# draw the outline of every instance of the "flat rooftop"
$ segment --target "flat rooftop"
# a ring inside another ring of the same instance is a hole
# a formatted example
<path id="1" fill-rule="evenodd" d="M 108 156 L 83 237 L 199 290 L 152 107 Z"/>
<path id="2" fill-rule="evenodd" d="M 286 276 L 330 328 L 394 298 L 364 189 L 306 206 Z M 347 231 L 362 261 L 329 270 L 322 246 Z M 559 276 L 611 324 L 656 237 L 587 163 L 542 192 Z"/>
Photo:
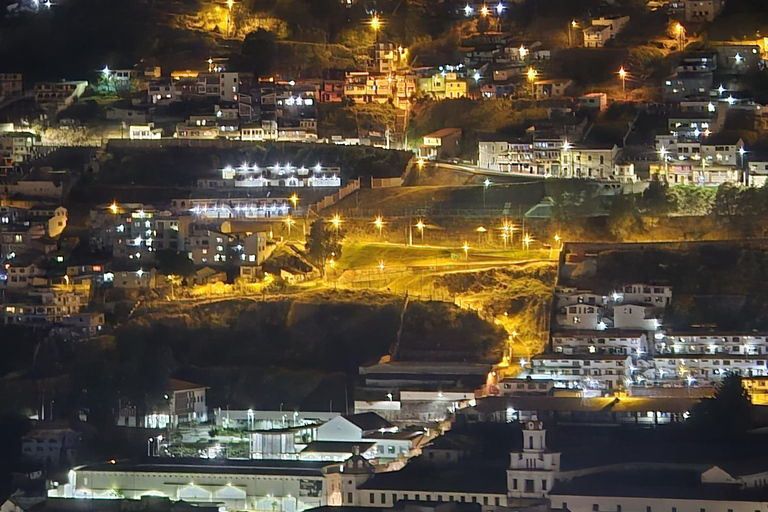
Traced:
<path id="1" fill-rule="evenodd" d="M 142 458 L 144 459 L 118 460 L 113 464 L 109 461 L 81 466 L 78 471 L 130 472 L 145 473 L 170 473 L 174 472 L 204 474 L 208 473 L 217 474 L 281 475 L 312 476 L 322 476 L 324 468 L 331 466 L 338 466 L 340 463 L 324 462 L 310 462 L 294 460 L 210 460 L 195 458 Z"/>

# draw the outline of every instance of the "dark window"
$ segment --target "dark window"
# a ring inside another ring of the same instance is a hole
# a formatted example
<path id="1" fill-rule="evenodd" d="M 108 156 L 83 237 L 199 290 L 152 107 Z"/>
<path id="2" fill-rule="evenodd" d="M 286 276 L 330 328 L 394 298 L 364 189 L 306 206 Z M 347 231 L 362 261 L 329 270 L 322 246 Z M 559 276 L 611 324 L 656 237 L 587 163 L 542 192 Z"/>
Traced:
<path id="1" fill-rule="evenodd" d="M 484 497 L 483 498 L 483 504 L 487 506 L 488 504 L 488 497 L 486 496 Z"/>
<path id="2" fill-rule="evenodd" d="M 347 497 L 348 504 L 353 502 L 353 496 L 351 492 L 348 492 Z"/>
<path id="3" fill-rule="evenodd" d="M 547 480 L 545 479 L 541 481 L 542 485 L 542 490 L 546 491 L 547 489 Z"/>
<path id="4" fill-rule="evenodd" d="M 386 501 L 386 497 L 385 493 L 381 493 L 381 504 L 385 504 Z"/>
<path id="5" fill-rule="evenodd" d="M 374 493 L 370 493 L 369 500 L 370 498 L 370 503 L 373 504 L 375 503 L 375 497 Z"/>
<path id="6" fill-rule="evenodd" d="M 518 481 L 517 479 L 513 479 L 512 484 L 513 482 L 513 489 L 516 490 L 518 489 Z"/>
<path id="7" fill-rule="evenodd" d="M 594 511 L 598 511 L 599 509 L 599 505 L 597 504 L 593 504 L 592 506 L 592 510 Z"/>
<path id="8" fill-rule="evenodd" d="M 500 506 L 500 499 L 499 497 L 495 497 L 495 504 L 496 506 Z"/>
<path id="9" fill-rule="evenodd" d="M 534 491 L 534 481 L 531 479 L 526 479 L 525 482 L 525 492 L 528 493 L 533 493 Z"/>

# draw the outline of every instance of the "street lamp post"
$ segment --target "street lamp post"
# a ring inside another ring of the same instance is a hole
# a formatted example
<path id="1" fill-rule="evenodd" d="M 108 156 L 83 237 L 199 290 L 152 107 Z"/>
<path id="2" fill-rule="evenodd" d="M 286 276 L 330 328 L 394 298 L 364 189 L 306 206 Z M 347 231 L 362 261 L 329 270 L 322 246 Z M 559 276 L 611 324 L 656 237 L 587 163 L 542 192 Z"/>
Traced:
<path id="1" fill-rule="evenodd" d="M 679 23 L 675 24 L 675 29 L 677 33 L 678 37 L 679 47 L 679 51 L 683 51 L 685 46 L 685 28 Z"/>
<path id="2" fill-rule="evenodd" d="M 382 231 L 384 223 L 383 219 L 381 215 L 380 215 L 375 218 L 375 219 L 373 223 L 375 227 L 379 230 L 379 238 L 383 237 L 382 236 Z"/>
<path id="3" fill-rule="evenodd" d="M 738 151 L 740 158 L 740 163 L 742 176 L 743 186 L 749 186 L 749 174 L 745 165 L 745 158 L 746 150 L 741 146 Z"/>
<path id="4" fill-rule="evenodd" d="M 620 78 L 622 82 L 622 90 L 624 98 L 626 99 L 626 84 L 627 72 L 623 66 L 621 66 L 618 72 Z"/>
<path id="5" fill-rule="evenodd" d="M 234 0 L 227 0 L 226 4 L 227 4 L 228 8 L 227 17 L 227 28 L 226 26 L 227 34 L 226 32 L 227 37 L 229 37 L 230 25 L 230 20 L 231 16 L 232 8 L 234 4 Z"/>
<path id="6" fill-rule="evenodd" d="M 526 77 L 531 86 L 531 94 L 535 102 L 537 100 L 536 96 L 535 83 L 538 73 L 533 67 L 529 67 L 526 73 Z"/>
<path id="7" fill-rule="evenodd" d="M 486 192 L 488 188 L 491 184 L 492 183 L 487 177 L 483 183 L 484 186 L 483 191 L 483 208 L 486 209 Z"/>
<path id="8" fill-rule="evenodd" d="M 424 229 L 426 225 L 421 218 L 420 218 L 415 226 L 419 231 L 421 236 L 422 246 L 424 243 Z"/>
<path id="9" fill-rule="evenodd" d="M 572 48 L 572 30 L 578 27 L 578 24 L 576 20 L 572 20 L 568 25 L 568 46 Z"/>
<path id="10" fill-rule="evenodd" d="M 381 27 L 381 20 L 377 14 L 374 14 L 370 19 L 369 23 L 374 32 L 375 41 L 374 42 L 374 64 L 375 65 L 377 72 L 379 68 L 378 64 L 379 46 L 379 30 Z"/>
<path id="11" fill-rule="evenodd" d="M 295 220 L 293 220 L 291 216 L 289 216 L 285 218 L 283 222 L 286 224 L 288 231 L 288 237 L 290 240 L 292 226 L 295 224 Z"/>

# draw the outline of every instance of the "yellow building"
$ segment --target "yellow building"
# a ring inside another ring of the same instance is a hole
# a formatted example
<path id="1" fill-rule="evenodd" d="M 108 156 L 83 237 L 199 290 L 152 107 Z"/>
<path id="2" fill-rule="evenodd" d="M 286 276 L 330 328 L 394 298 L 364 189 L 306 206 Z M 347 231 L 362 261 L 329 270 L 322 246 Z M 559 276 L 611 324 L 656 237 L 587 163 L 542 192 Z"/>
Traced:
<path id="1" fill-rule="evenodd" d="M 742 384 L 744 388 L 750 395 L 751 401 L 754 405 L 768 405 L 768 378 L 764 377 L 742 377 Z"/>
<path id="2" fill-rule="evenodd" d="M 447 99 L 455 99 L 467 97 L 468 92 L 468 79 L 459 77 L 455 72 L 448 73 L 442 72 L 434 75 L 428 78 L 419 79 L 419 90 L 426 95 L 438 100 Z"/>

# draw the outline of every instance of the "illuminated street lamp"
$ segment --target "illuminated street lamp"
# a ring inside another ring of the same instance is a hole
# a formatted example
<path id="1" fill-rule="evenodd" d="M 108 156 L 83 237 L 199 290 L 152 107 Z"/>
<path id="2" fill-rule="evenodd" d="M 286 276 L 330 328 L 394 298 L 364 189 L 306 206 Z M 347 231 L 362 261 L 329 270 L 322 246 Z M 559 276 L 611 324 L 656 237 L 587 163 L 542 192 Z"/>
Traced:
<path id="1" fill-rule="evenodd" d="M 662 160 L 664 164 L 664 168 L 665 178 L 666 180 L 668 177 L 668 151 L 666 147 L 662 146 L 659 152 Z"/>
<path id="2" fill-rule="evenodd" d="M 538 73 L 533 67 L 529 67 L 526 73 L 526 77 L 528 81 L 531 85 L 532 96 L 536 99 L 535 88 L 535 83 Z"/>
<path id="3" fill-rule="evenodd" d="M 523 241 L 522 239 L 524 249 L 528 252 L 530 244 L 533 240 L 533 238 L 529 235 L 531 234 L 526 233 L 523 237 Z"/>
<path id="4" fill-rule="evenodd" d="M 473 14 L 474 10 L 469 4 L 467 4 L 464 9 L 465 16 L 469 17 L 470 16 Z"/>
<path id="5" fill-rule="evenodd" d="M 487 17 L 490 13 L 490 10 L 487 5 L 483 5 L 480 10 L 480 12 L 483 17 Z"/>
<path id="6" fill-rule="evenodd" d="M 109 207 L 110 212 L 116 215 L 119 213 L 119 207 L 117 203 L 115 202 L 113 202 Z"/>
<path id="7" fill-rule="evenodd" d="M 622 82 L 622 88 L 623 94 L 626 100 L 626 79 L 628 74 L 624 67 L 622 66 L 621 66 L 618 72 L 618 74 Z"/>
<path id="8" fill-rule="evenodd" d="M 521 60 L 524 60 L 527 55 L 529 54 L 530 50 L 526 49 L 522 43 L 519 49 L 518 49 Z"/>
<path id="9" fill-rule="evenodd" d="M 299 201 L 299 196 L 295 193 L 290 196 L 289 200 L 293 205 L 294 209 L 296 208 Z"/>
<path id="10" fill-rule="evenodd" d="M 506 7 L 505 6 L 503 3 L 499 2 L 496 6 L 496 9 L 495 7 L 498 16 L 501 16 L 503 13 Z"/>
<path id="11" fill-rule="evenodd" d="M 422 244 L 424 243 L 424 229 L 426 226 L 422 219 L 419 219 L 415 226 L 419 231 L 420 232 Z"/>
<path id="12" fill-rule="evenodd" d="M 229 30 L 231 14 L 232 9 L 234 4 L 234 0 L 227 0 L 226 3 L 228 8 L 227 17 L 227 38 L 229 35 Z"/>
<path id="13" fill-rule="evenodd" d="M 338 230 L 340 227 L 343 221 L 338 213 L 335 213 L 330 221 L 334 228 L 334 229 Z"/>
<path id="14" fill-rule="evenodd" d="M 484 210 L 486 207 L 486 192 L 488 188 L 491 184 L 492 182 L 487 178 L 486 178 L 483 183 L 484 186 L 483 191 L 483 204 Z"/>
<path id="15" fill-rule="evenodd" d="M 419 158 L 417 161 L 417 165 L 420 171 L 421 170 L 422 170 L 425 164 L 425 160 L 423 158 Z"/>
<path id="16" fill-rule="evenodd" d="M 509 234 L 506 232 L 502 232 L 501 237 L 503 241 L 504 250 L 508 249 L 507 248 L 507 241 L 509 237 Z"/>
<path id="17" fill-rule="evenodd" d="M 572 30 L 578 27 L 578 22 L 575 20 L 573 20 L 569 23 L 568 28 L 568 42 L 570 48 L 572 45 Z"/>
<path id="18" fill-rule="evenodd" d="M 384 223 L 383 219 L 381 215 L 378 215 L 373 222 L 374 226 L 379 230 L 380 239 L 382 235 L 382 231 Z"/>
<path id="19" fill-rule="evenodd" d="M 675 30 L 677 34 L 679 42 L 679 48 L 681 52 L 684 49 L 685 45 L 685 28 L 679 23 L 678 22 L 675 26 Z"/>
<path id="20" fill-rule="evenodd" d="M 478 244 L 482 244 L 482 238 L 485 233 L 487 233 L 487 229 L 483 226 L 478 226 L 475 231 L 478 233 Z"/>
<path id="21" fill-rule="evenodd" d="M 380 259 L 378 267 L 380 271 L 383 271 L 385 267 L 384 262 L 385 261 L 381 260 Z"/>
<path id="22" fill-rule="evenodd" d="M 470 248 L 467 241 L 465 241 L 462 247 L 465 253 L 465 259 L 468 260 L 468 252 Z"/>
<path id="23" fill-rule="evenodd" d="M 283 220 L 283 221 L 286 225 L 288 230 L 288 237 L 290 238 L 292 226 L 296 223 L 294 219 L 292 219 L 290 215 Z"/>
<path id="24" fill-rule="evenodd" d="M 370 20 L 369 24 L 374 31 L 377 32 L 381 27 L 381 20 L 378 15 L 373 15 Z"/>

